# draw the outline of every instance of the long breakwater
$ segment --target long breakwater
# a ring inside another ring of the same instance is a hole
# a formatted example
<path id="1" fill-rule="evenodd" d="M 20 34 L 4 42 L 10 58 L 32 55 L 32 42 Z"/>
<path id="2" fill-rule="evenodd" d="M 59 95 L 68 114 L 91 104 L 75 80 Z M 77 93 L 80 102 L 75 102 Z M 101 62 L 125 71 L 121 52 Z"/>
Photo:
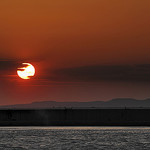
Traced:
<path id="1" fill-rule="evenodd" d="M 84 109 L 71 109 L 63 108 L 61 109 L 18 109 L 0 110 L 0 126 L 150 126 L 150 109 L 143 109 L 141 108 L 133 109 L 88 109 L 90 108 Z"/>

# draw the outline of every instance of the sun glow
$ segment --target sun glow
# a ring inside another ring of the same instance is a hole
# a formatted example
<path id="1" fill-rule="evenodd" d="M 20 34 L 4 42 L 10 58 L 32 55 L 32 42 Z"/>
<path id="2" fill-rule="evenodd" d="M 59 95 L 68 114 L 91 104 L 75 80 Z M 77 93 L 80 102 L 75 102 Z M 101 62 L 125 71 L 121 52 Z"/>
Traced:
<path id="1" fill-rule="evenodd" d="M 30 77 L 35 75 L 35 70 L 34 66 L 29 63 L 23 63 L 21 64 L 26 65 L 26 67 L 18 68 L 17 71 L 18 76 L 23 79 L 30 79 Z"/>

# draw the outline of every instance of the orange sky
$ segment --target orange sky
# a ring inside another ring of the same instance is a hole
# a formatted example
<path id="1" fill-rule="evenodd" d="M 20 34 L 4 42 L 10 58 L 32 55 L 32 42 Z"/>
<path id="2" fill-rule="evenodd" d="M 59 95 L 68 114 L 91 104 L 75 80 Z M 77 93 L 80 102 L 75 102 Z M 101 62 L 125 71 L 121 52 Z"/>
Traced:
<path id="1" fill-rule="evenodd" d="M 67 0 L 63 1 L 59 0 L 52 1 L 48 0 L 8 0 L 4 1 L 0 1 L 0 37 L 1 41 L 0 45 L 1 49 L 0 53 L 2 58 L 12 58 L 41 59 L 48 60 L 55 65 L 64 67 L 65 66 L 80 66 L 93 64 L 132 63 L 132 64 L 139 63 L 149 63 L 150 57 L 150 50 L 149 52 L 150 45 L 149 41 L 150 37 L 150 0 L 128 0 L 124 1 L 118 0 L 113 1 L 111 0 L 77 0 L 73 1 Z"/>
<path id="2" fill-rule="evenodd" d="M 79 100 L 90 100 L 93 97 L 80 93 L 80 89 L 74 88 L 78 82 L 85 81 L 93 82 L 94 79 L 100 77 L 104 80 L 116 80 L 120 72 L 122 67 L 125 68 L 127 79 L 122 73 L 119 77 L 121 81 L 132 80 L 136 75 L 136 87 L 133 82 L 133 87 L 129 94 L 122 92 L 128 88 L 123 88 L 119 91 L 119 95 L 110 93 L 111 96 L 107 96 L 107 92 L 114 88 L 108 84 L 96 86 L 96 91 L 104 88 L 106 91 L 99 94 L 94 92 L 90 95 L 95 95 L 96 100 L 101 99 L 108 100 L 109 98 L 120 97 L 125 97 L 129 96 L 139 98 L 144 98 L 150 96 L 148 90 L 147 86 L 142 84 L 143 90 L 147 91 L 147 93 L 143 93 L 135 94 L 141 89 L 136 89 L 137 84 L 137 80 L 145 81 L 143 80 L 149 81 L 149 67 L 134 66 L 130 67 L 130 65 L 145 64 L 150 64 L 150 0 L 66 0 L 56 0 L 52 1 L 48 0 L 0 0 L 0 61 L 7 61 L 30 62 L 36 66 L 36 77 L 33 81 L 38 85 L 44 85 L 43 92 L 45 94 L 41 94 L 42 99 L 49 99 L 47 83 L 50 87 L 49 90 L 53 91 L 50 96 L 50 99 L 60 100 L 55 93 L 63 93 L 59 95 L 62 97 L 68 93 L 72 93 L 68 98 L 64 96 L 63 100 L 76 99 L 78 100 L 75 95 L 80 95 Z M 18 88 L 20 81 L 16 80 L 16 74 L 9 72 L 9 67 L 6 69 L 1 69 L 0 72 L 6 73 L 5 80 L 1 85 L 0 88 L 5 90 L 6 93 L 10 90 L 11 91 L 13 84 L 15 87 L 12 93 L 14 94 L 18 89 L 24 91 L 24 89 Z M 59 85 L 61 88 L 55 85 L 53 89 L 51 84 L 48 82 L 60 82 L 61 79 L 64 82 L 75 82 L 71 87 L 69 91 L 65 86 Z M 100 71 L 96 74 L 96 68 L 94 68 L 93 75 L 90 74 L 93 69 L 89 67 L 85 68 L 79 68 L 82 66 L 100 66 L 100 70 L 105 73 L 100 75 Z M 83 93 L 89 92 L 92 86 L 86 84 L 86 88 L 80 88 L 84 91 Z M 52 70 L 67 68 L 73 68 L 76 67 L 75 69 L 63 70 L 53 73 Z M 118 85 L 114 85 L 117 91 L 125 85 L 119 83 Z M 37 96 L 32 96 L 29 101 L 37 100 Z M 31 86 L 35 83 L 24 85 L 26 83 L 21 83 L 21 86 Z M 111 65 L 123 65 L 117 69 Z M 39 89 L 36 85 L 36 89 L 32 89 L 36 94 Z M 109 64 L 110 67 L 101 67 Z M 25 94 L 21 93 L 18 99 Z M 83 82 L 79 87 L 84 87 Z M 140 69 L 144 70 L 142 75 Z M 85 73 L 87 70 L 87 77 L 85 77 Z M 32 95 L 30 90 L 28 95 Z M 10 98 L 6 98 L 8 103 Z M 61 71 L 62 76 L 58 75 Z M 70 90 L 78 92 L 73 93 Z M 17 103 L 17 100 L 11 102 Z M 114 72 L 118 72 L 118 74 L 114 74 Z M 110 73 L 110 77 L 106 75 Z M 46 98 L 42 95 L 47 95 Z M 17 99 L 16 96 L 12 98 Z M 0 62 L 0 67 L 2 63 Z"/>

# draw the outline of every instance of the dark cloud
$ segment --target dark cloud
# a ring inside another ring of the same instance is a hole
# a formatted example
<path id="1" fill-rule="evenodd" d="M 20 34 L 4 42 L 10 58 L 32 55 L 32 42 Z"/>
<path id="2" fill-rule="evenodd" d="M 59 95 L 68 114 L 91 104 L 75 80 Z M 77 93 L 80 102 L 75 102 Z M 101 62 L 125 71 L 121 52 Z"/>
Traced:
<path id="1" fill-rule="evenodd" d="M 0 61 L 0 71 L 11 70 L 15 69 L 19 64 L 17 61 L 1 60 Z"/>
<path id="2" fill-rule="evenodd" d="M 56 70 L 54 73 L 53 77 L 49 77 L 53 80 L 70 81 L 92 81 L 99 81 L 103 80 L 114 81 L 150 81 L 150 64 L 144 64 L 140 65 L 117 65 L 93 66 L 89 66 L 81 67 L 71 68 Z"/>
<path id="3" fill-rule="evenodd" d="M 24 66 L 28 66 L 25 64 L 23 66 L 22 62 L 23 64 L 23 61 L 17 60 L 0 60 L 0 71 L 9 71 L 16 70 L 16 69 Z"/>
<path id="4" fill-rule="evenodd" d="M 14 71 L 15 69 L 15 72 L 17 68 L 22 67 L 22 62 L 18 60 L 0 60 L 0 71 L 7 71 L 5 72 L 10 71 Z"/>
<path id="5" fill-rule="evenodd" d="M 35 79 L 42 79 L 40 78 L 47 79 L 52 81 L 71 82 L 89 82 L 108 81 L 133 81 L 137 82 L 140 81 L 150 82 L 150 64 L 139 64 L 137 65 L 105 65 L 87 66 L 81 67 L 67 68 L 54 70 L 52 73 L 52 70 L 48 70 L 46 73 L 46 77 L 45 75 L 40 77 L 40 76 Z M 3 75 L 3 72 L 5 72 L 5 75 L 12 75 L 16 74 L 16 69 L 20 67 L 22 67 L 21 64 L 22 62 L 19 60 L 0 60 L 0 75 Z"/>
<path id="6" fill-rule="evenodd" d="M 20 67 L 21 67 L 21 62 L 18 60 L 0 60 L 0 74 L 1 78 L 3 75 L 3 77 L 9 75 L 15 75 L 16 73 L 17 68 Z"/>

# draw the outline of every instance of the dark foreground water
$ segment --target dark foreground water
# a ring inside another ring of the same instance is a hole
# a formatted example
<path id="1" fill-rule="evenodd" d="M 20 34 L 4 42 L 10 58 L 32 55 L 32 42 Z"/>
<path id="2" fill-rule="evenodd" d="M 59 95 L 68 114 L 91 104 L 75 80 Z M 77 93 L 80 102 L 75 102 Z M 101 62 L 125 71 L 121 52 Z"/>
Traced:
<path id="1" fill-rule="evenodd" d="M 54 150 L 94 150 L 98 149 L 105 150 L 103 149 L 110 150 L 146 150 L 150 150 L 150 128 L 148 127 L 0 127 L 0 150 L 27 150 L 25 149 L 34 150 L 49 150 L 47 149 Z"/>

